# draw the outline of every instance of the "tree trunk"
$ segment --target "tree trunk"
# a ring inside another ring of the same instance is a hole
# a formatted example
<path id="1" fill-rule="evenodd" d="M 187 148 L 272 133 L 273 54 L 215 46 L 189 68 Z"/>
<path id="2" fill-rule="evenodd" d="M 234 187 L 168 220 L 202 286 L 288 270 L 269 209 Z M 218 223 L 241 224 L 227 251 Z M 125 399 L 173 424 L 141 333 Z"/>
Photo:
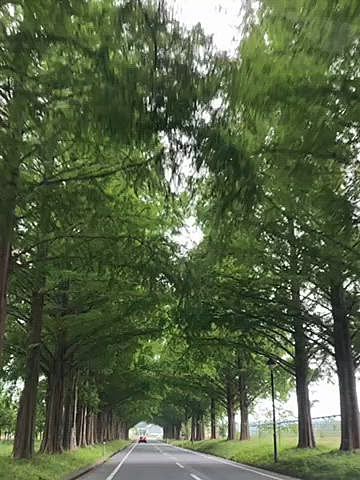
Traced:
<path id="1" fill-rule="evenodd" d="M 349 318 L 346 311 L 345 294 L 342 282 L 334 282 L 331 286 L 331 301 L 332 313 L 334 324 L 334 333 L 335 355 L 339 385 L 341 420 L 341 442 L 340 449 L 344 451 L 352 451 L 360 448 L 360 432 L 359 415 L 354 363 L 352 351 L 352 347 Z"/>
<path id="2" fill-rule="evenodd" d="M 120 422 L 120 439 L 125 439 L 126 435 L 125 430 L 126 432 L 126 426 L 125 422 L 121 421 Z"/>
<path id="3" fill-rule="evenodd" d="M 105 429 L 104 414 L 105 413 L 101 412 L 98 414 L 97 423 L 97 430 L 98 440 L 101 444 L 105 439 Z"/>
<path id="4" fill-rule="evenodd" d="M 290 269 L 292 274 L 291 282 L 291 293 L 294 335 L 295 351 L 295 367 L 296 389 L 298 412 L 298 448 L 314 448 L 316 445 L 311 416 L 311 408 L 309 394 L 309 383 L 308 379 L 309 365 L 307 346 L 307 341 L 304 330 L 303 319 L 303 309 L 300 297 L 300 291 L 298 257 L 298 251 L 293 220 L 289 220 L 290 265 Z"/>
<path id="5" fill-rule="evenodd" d="M 2 358 L 6 326 L 7 310 L 7 295 L 10 271 L 11 245 L 13 238 L 14 228 L 16 219 L 15 214 L 19 184 L 19 174 L 21 151 L 20 145 L 22 141 L 24 117 L 24 112 L 26 112 L 26 101 L 25 97 L 21 92 L 22 88 L 22 81 L 15 83 L 14 89 L 14 93 L 9 110 L 9 129 L 10 133 L 9 138 L 2 142 L 2 149 L 3 161 L 1 166 L 0 187 L 0 367 L 2 364 Z M 27 63 L 20 59 L 21 55 L 19 53 L 17 61 L 21 61 L 25 70 Z"/>
<path id="6" fill-rule="evenodd" d="M 92 421 L 93 417 L 92 413 L 88 412 L 87 414 L 86 421 L 86 442 L 87 446 L 93 445 L 93 434 L 92 436 L 93 430 L 93 423 Z"/>
<path id="7" fill-rule="evenodd" d="M 86 441 L 87 433 L 87 408 L 86 406 L 82 406 L 80 410 L 80 414 L 81 418 L 80 423 L 80 433 L 79 437 L 78 444 L 81 447 L 86 447 L 87 445 L 87 439 Z"/>
<path id="8" fill-rule="evenodd" d="M 83 419 L 82 410 L 82 406 L 79 406 L 77 410 L 76 423 L 76 441 L 78 446 L 80 446 L 82 441 L 81 434 L 82 436 L 83 428 L 82 423 Z"/>
<path id="9" fill-rule="evenodd" d="M 239 391 L 240 413 L 241 420 L 240 429 L 240 440 L 250 440 L 249 419 L 249 402 L 246 381 L 244 376 L 241 372 L 239 375 Z"/>
<path id="10" fill-rule="evenodd" d="M 31 302 L 31 315 L 28 328 L 29 329 L 28 348 L 26 362 L 24 385 L 20 400 L 18 413 L 14 446 L 14 458 L 30 458 L 34 451 L 38 383 L 40 372 L 41 340 L 43 323 L 43 314 L 45 294 L 46 278 L 46 271 L 44 271 L 44 261 L 47 257 L 48 253 L 48 247 L 46 243 L 40 243 L 37 248 L 36 255 L 34 261 L 35 268 L 34 285 Z M 40 238 L 47 233 L 49 228 L 50 212 L 47 201 L 46 196 L 42 195 L 39 204 L 39 208 L 40 214 L 38 226 L 38 237 Z"/>
<path id="11" fill-rule="evenodd" d="M 62 350 L 63 345 L 58 345 L 59 350 L 48 378 L 48 390 L 45 427 L 44 436 L 42 441 L 41 450 L 42 453 L 63 453 L 64 421 L 64 394 L 65 388 L 63 351 Z"/>
<path id="12" fill-rule="evenodd" d="M 29 344 L 26 362 L 26 370 L 23 390 L 20 399 L 17 417 L 15 437 L 13 454 L 15 458 L 31 458 L 34 453 L 35 425 L 36 423 L 36 407 L 38 384 L 40 369 L 40 361 L 41 335 L 43 319 L 44 293 L 40 292 L 33 292 L 29 339 Z"/>
<path id="13" fill-rule="evenodd" d="M 0 367 L 2 364 L 2 357 L 4 345 L 5 332 L 6 328 L 7 308 L 7 291 L 9 274 L 10 266 L 10 259 L 11 255 L 10 240 L 5 238 L 0 238 Z"/>
<path id="14" fill-rule="evenodd" d="M 216 406 L 215 401 L 212 397 L 211 402 L 210 412 L 211 420 L 211 439 L 216 439 Z"/>
<path id="15" fill-rule="evenodd" d="M 241 405 L 240 408 L 241 417 L 240 434 L 240 439 L 241 441 L 246 440 L 250 440 L 249 418 L 249 413 L 247 401 L 243 402 L 240 400 Z"/>
<path id="16" fill-rule="evenodd" d="M 0 182 L 0 367 L 2 364 L 2 358 L 6 326 L 7 310 L 7 297 L 10 269 L 11 248 L 16 220 L 15 212 L 19 187 L 19 176 L 22 153 L 23 131 L 27 110 L 28 112 L 28 99 L 24 91 L 23 85 L 27 70 L 31 57 L 30 52 L 26 53 L 20 45 L 21 41 L 17 46 L 18 53 L 15 55 L 12 67 L 16 74 L 12 88 L 13 92 L 12 98 L 6 106 L 8 113 L 8 122 L 7 135 L 2 136 L 2 156 Z"/>
<path id="17" fill-rule="evenodd" d="M 181 430 L 181 423 L 177 423 L 179 424 L 176 424 L 175 429 L 175 438 L 176 440 L 180 440 Z"/>
<path id="18" fill-rule="evenodd" d="M 202 415 L 200 423 L 201 429 L 201 440 L 205 440 L 205 425 L 204 418 Z"/>
<path id="19" fill-rule="evenodd" d="M 308 363 L 308 357 L 306 349 L 306 339 L 302 322 L 300 318 L 298 321 L 295 321 L 295 333 L 294 337 L 295 341 L 295 363 L 296 385 L 296 390 L 298 410 L 298 448 L 314 448 L 316 445 L 312 422 L 311 413 L 309 394 L 308 377 L 309 366 Z"/>
<path id="20" fill-rule="evenodd" d="M 190 439 L 192 442 L 195 441 L 196 437 L 196 419 L 194 413 L 191 418 L 191 432 Z"/>
<path id="21" fill-rule="evenodd" d="M 107 412 L 106 417 L 106 441 L 111 441 L 111 428 L 112 414 L 111 410 Z"/>
<path id="22" fill-rule="evenodd" d="M 196 435 L 195 440 L 197 441 L 201 441 L 202 439 L 202 430 L 201 421 L 201 417 L 202 416 L 198 415 L 196 417 Z"/>
<path id="23" fill-rule="evenodd" d="M 77 447 L 76 430 L 77 403 L 78 399 L 77 373 L 73 372 L 68 378 L 66 384 L 67 382 L 65 397 L 64 420 L 64 427 L 63 446 L 64 450 L 73 450 Z"/>
<path id="24" fill-rule="evenodd" d="M 234 396 L 230 385 L 228 383 L 227 388 L 227 411 L 228 427 L 228 431 L 227 440 L 234 440 L 235 438 L 235 413 Z"/>

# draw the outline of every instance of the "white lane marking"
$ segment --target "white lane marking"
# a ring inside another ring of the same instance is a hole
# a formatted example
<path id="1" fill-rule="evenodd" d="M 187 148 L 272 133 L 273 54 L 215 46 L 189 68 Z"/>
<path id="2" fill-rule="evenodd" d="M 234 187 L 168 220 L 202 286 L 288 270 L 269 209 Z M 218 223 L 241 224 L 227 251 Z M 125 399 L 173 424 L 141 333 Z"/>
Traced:
<path id="1" fill-rule="evenodd" d="M 105 480 L 112 480 L 121 467 L 132 452 L 135 448 L 137 444 L 138 443 L 134 443 L 134 444 L 128 452 L 120 462 L 117 466 Z"/>
<path id="2" fill-rule="evenodd" d="M 202 479 L 194 474 L 190 474 L 191 477 L 195 479 L 193 480 L 202 480 Z"/>
<path id="3" fill-rule="evenodd" d="M 177 459 L 177 458 L 171 454 L 162 452 L 162 454 L 170 459 L 174 460 L 175 462 Z"/>
<path id="4" fill-rule="evenodd" d="M 176 464 L 178 467 L 183 469 L 185 467 L 183 465 L 177 462 L 176 463 Z"/>
<path id="5" fill-rule="evenodd" d="M 247 467 L 242 464 L 238 464 L 234 462 L 228 461 L 224 459 L 221 459 L 217 457 L 209 455 L 192 450 L 181 448 L 183 447 L 178 447 L 171 445 L 174 448 L 178 448 L 186 452 L 205 457 L 206 458 L 216 461 L 220 463 L 226 464 L 235 468 L 237 468 L 254 473 L 264 477 L 269 478 L 273 480 L 297 480 L 290 477 L 279 477 L 272 475 Z"/>

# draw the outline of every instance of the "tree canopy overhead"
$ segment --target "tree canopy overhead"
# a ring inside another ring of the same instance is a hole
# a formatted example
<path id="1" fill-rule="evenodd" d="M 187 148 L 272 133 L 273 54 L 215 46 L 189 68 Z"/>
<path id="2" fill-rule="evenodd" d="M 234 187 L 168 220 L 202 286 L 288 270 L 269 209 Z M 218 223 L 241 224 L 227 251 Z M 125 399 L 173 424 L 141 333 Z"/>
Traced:
<path id="1" fill-rule="evenodd" d="M 1 360 L 0 429 L 14 435 L 14 457 L 27 459 L 34 454 L 35 435 L 41 433 L 41 452 L 54 453 L 128 435 L 129 428 L 143 418 L 163 425 L 167 437 L 178 438 L 182 434 L 194 440 L 218 436 L 220 419 L 227 418 L 227 439 L 236 438 L 235 411 L 241 410 L 241 441 L 250 437 L 249 417 L 258 400 L 270 395 L 268 359 L 277 363 L 277 396 L 282 400 L 295 387 L 298 405 L 298 447 L 315 448 L 309 389 L 311 382 L 331 372 L 339 379 L 342 451 L 360 449 L 360 428 L 355 376 L 360 361 L 359 324 L 359 3 L 354 0 L 329 1 L 248 2 L 238 50 L 233 58 L 219 52 L 199 24 L 191 30 L 180 24 L 165 1 L 85 1 L 22 0 L 0 2 L 0 356 Z M 201 242 L 185 253 L 177 241 L 189 216 L 194 216 L 204 236 Z"/>

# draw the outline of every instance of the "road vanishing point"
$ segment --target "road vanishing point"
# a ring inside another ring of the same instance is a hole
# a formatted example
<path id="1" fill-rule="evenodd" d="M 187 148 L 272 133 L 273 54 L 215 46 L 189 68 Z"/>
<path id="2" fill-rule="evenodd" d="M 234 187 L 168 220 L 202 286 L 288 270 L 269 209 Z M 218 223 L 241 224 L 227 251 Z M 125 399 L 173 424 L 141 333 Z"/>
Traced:
<path id="1" fill-rule="evenodd" d="M 80 478 L 80 480 L 297 480 L 289 477 L 229 461 L 224 459 L 201 453 L 195 452 L 159 442 L 151 442 L 147 444 L 134 444 L 125 450 L 115 455 L 103 464 Z"/>

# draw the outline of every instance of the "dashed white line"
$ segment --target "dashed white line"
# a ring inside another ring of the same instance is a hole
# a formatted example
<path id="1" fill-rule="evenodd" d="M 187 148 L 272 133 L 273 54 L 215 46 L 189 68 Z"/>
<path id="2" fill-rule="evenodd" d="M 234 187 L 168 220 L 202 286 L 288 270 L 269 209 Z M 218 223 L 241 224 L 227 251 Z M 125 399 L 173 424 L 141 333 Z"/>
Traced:
<path id="1" fill-rule="evenodd" d="M 194 474 L 190 474 L 191 477 L 195 480 L 203 480 L 201 478 Z"/>
<path id="2" fill-rule="evenodd" d="M 170 446 L 174 448 L 182 450 L 188 453 L 192 453 L 195 455 L 201 456 L 212 460 L 221 463 L 246 471 L 248 471 L 273 480 L 282 480 L 287 479 L 291 480 L 291 477 L 280 477 L 262 472 L 256 469 L 250 468 L 240 464 L 213 456 L 198 452 L 193 450 L 185 449 L 181 447 L 176 447 L 172 445 Z M 297 479 L 292 479 L 295 480 Z"/>
<path id="3" fill-rule="evenodd" d="M 120 462 L 117 466 L 105 480 L 112 480 L 121 467 L 132 452 L 135 448 L 137 444 L 138 443 L 134 443 L 134 444 L 129 451 Z"/>
<path id="4" fill-rule="evenodd" d="M 178 467 L 183 469 L 185 467 L 183 465 L 177 462 L 176 463 L 176 464 Z"/>

